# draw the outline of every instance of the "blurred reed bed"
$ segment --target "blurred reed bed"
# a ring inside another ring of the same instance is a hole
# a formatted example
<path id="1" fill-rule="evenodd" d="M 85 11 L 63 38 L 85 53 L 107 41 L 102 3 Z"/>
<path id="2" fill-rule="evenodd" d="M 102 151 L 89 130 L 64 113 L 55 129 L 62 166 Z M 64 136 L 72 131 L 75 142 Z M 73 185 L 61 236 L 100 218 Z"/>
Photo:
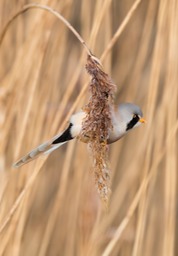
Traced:
<path id="1" fill-rule="evenodd" d="M 50 6 L 60 12 L 76 29 L 82 36 L 95 55 L 99 58 L 104 55 L 102 62 L 105 70 L 117 85 L 116 103 L 128 101 L 140 105 L 148 122 L 146 126 L 135 130 L 118 142 L 110 146 L 110 157 L 112 173 L 112 192 L 109 212 L 105 212 L 100 202 L 90 174 L 89 156 L 85 144 L 76 141 L 72 141 L 49 156 L 32 162 L 17 170 L 11 169 L 11 164 L 19 157 L 42 142 L 50 138 L 65 127 L 70 113 L 83 107 L 88 99 L 86 84 L 89 79 L 84 68 L 86 61 L 86 55 L 81 44 L 65 26 L 51 14 L 39 9 L 32 9 L 16 18 L 8 28 L 0 47 L 0 166 L 0 255 L 36 255 L 40 256 L 49 255 L 104 255 L 144 256 L 155 255 L 177 255 L 178 249 L 176 244 L 177 236 L 177 172 L 178 162 L 177 158 L 178 144 L 178 52 L 177 48 L 178 36 L 178 22 L 177 17 L 178 5 L 176 1 L 140 1 L 127 24 L 108 53 L 103 55 L 114 35 L 124 20 L 129 18 L 128 13 L 134 3 L 130 0 L 124 1 L 109 0 L 101 1 L 61 1 L 50 0 L 41 2 Z M 11 6 L 2 0 L 0 4 L 0 23 L 1 31 L 10 17 L 24 5 L 27 1 L 11 1 Z"/>

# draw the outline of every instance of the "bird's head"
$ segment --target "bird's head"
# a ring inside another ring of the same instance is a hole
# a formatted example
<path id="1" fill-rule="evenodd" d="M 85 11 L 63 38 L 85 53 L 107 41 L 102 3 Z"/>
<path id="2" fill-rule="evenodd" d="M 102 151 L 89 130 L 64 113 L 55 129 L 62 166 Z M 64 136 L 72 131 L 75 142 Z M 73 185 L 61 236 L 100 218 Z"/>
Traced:
<path id="1" fill-rule="evenodd" d="M 126 132 L 134 128 L 139 126 L 141 123 L 145 123 L 146 122 L 144 118 L 143 119 L 143 114 L 139 106 L 135 105 L 131 103 L 123 103 L 119 105 L 119 114 L 122 121 L 125 125 L 125 130 Z"/>

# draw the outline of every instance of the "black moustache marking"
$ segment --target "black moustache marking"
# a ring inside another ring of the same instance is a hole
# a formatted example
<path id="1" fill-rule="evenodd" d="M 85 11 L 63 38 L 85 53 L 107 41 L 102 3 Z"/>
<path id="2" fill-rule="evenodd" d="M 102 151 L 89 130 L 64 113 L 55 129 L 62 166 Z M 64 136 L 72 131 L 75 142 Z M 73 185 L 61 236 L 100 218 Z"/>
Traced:
<path id="1" fill-rule="evenodd" d="M 130 130 L 131 129 L 136 125 L 139 120 L 139 116 L 138 115 L 134 115 L 131 121 L 127 124 L 126 131 Z"/>
<path id="2" fill-rule="evenodd" d="M 72 123 L 70 123 L 68 127 L 63 133 L 61 136 L 60 136 L 55 140 L 54 140 L 52 144 L 56 144 L 60 143 L 73 139 L 72 134 L 71 136 L 71 131 Z"/>

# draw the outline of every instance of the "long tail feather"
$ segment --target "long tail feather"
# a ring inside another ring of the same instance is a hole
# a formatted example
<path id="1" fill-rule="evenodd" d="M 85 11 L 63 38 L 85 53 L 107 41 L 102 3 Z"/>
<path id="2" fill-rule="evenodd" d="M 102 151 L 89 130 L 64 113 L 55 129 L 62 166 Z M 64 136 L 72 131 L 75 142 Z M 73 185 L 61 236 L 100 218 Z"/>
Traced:
<path id="1" fill-rule="evenodd" d="M 39 156 L 43 154 L 45 155 L 50 153 L 58 148 L 67 142 L 69 141 L 64 141 L 60 143 L 54 144 L 52 144 L 55 140 L 59 138 L 62 134 L 58 134 L 60 135 L 57 135 L 50 140 L 40 145 L 36 148 L 31 151 L 26 155 L 21 158 L 16 162 L 12 165 L 15 168 L 17 168 L 35 159 Z"/>

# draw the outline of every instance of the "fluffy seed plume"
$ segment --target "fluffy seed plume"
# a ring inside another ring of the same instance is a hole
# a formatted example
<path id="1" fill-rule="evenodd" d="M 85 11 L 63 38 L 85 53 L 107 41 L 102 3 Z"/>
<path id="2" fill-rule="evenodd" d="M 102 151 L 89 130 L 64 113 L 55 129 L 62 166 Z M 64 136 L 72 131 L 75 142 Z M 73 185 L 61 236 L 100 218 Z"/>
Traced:
<path id="1" fill-rule="evenodd" d="M 108 147 L 107 143 L 109 132 L 112 128 L 111 115 L 111 110 L 113 107 L 113 97 L 115 90 L 115 86 L 112 81 L 110 77 L 102 70 L 102 66 L 97 58 L 93 56 L 88 56 L 87 60 L 86 69 L 91 76 L 91 80 L 89 85 L 90 91 L 90 96 L 88 104 L 84 107 L 84 111 L 87 113 L 86 117 L 83 121 L 82 131 L 79 139 L 86 141 L 88 145 L 90 153 L 92 157 L 93 165 L 93 171 L 95 183 L 99 194 L 101 199 L 107 207 L 111 192 L 110 171 L 108 157 Z"/>

